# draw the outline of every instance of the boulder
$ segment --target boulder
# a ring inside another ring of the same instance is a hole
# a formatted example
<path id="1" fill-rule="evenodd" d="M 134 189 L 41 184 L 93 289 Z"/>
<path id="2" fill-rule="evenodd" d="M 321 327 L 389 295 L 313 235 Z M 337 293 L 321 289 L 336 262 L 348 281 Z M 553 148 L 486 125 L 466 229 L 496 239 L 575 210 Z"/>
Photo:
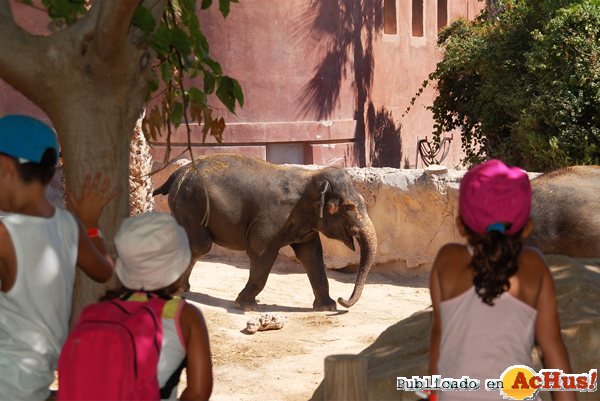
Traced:
<path id="1" fill-rule="evenodd" d="M 568 351 L 573 373 L 588 373 L 590 369 L 598 368 L 600 364 L 600 291 L 600 259 L 574 259 L 564 256 L 547 256 L 556 287 L 556 292 L 562 335 Z M 385 330 L 374 343 L 359 354 L 368 358 L 368 374 L 369 400 L 418 400 L 415 392 L 396 391 L 396 377 L 428 376 L 428 364 L 429 338 L 432 316 L 431 307 L 401 321 Z M 583 392 L 578 394 L 579 401 L 597 400 L 600 395 L 596 392 Z M 533 351 L 535 370 L 539 371 L 543 366 L 541 362 L 541 351 L 536 347 Z M 323 400 L 324 385 L 322 382 L 310 399 L 315 400 Z M 550 394 L 546 392 L 539 392 L 544 400 L 550 400 Z"/>

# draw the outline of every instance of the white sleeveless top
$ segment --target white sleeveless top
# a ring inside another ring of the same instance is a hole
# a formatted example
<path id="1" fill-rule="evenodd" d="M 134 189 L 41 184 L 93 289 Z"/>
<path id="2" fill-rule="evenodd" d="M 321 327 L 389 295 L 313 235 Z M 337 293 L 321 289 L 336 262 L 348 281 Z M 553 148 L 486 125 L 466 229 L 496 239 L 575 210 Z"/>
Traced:
<path id="1" fill-rule="evenodd" d="M 68 325 L 71 311 L 79 237 L 79 228 L 74 216 L 56 207 L 52 218 L 36 217 L 18 214 L 9 215 L 0 219 L 10 234 L 15 249 L 17 269 L 16 281 L 9 292 L 0 292 L 0 400 L 15 400 L 46 399 L 49 395 L 48 388 L 54 378 L 53 372 L 56 368 L 61 349 L 68 335 Z"/>
<path id="2" fill-rule="evenodd" d="M 177 369 L 187 354 L 186 346 L 182 334 L 180 326 L 180 317 L 182 309 L 186 301 L 180 298 L 174 298 L 166 302 L 162 315 L 163 335 L 162 346 L 158 364 L 158 375 L 159 387 L 162 388 L 176 369 Z M 175 400 L 177 397 L 177 385 L 172 390 L 169 400 Z"/>
<path id="3" fill-rule="evenodd" d="M 494 299 L 494 306 L 483 303 L 473 287 L 458 296 L 440 303 L 441 321 L 441 337 L 438 364 L 438 373 L 443 378 L 461 379 L 463 375 L 480 381 L 480 389 L 476 391 L 439 391 L 439 400 L 503 400 L 499 390 L 487 392 L 484 388 L 486 379 L 500 379 L 500 375 L 511 365 L 526 365 L 533 368 L 532 354 L 537 310 L 506 292 Z"/>

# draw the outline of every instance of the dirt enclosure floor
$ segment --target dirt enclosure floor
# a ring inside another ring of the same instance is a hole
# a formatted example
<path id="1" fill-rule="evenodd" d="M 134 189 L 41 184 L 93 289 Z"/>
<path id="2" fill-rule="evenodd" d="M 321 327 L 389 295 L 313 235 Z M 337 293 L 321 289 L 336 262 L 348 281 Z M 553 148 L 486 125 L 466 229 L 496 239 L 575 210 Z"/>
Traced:
<path id="1" fill-rule="evenodd" d="M 243 312 L 236 307 L 234 301 L 248 279 L 249 263 L 246 257 L 212 257 L 208 255 L 195 265 L 190 279 L 191 291 L 182 295 L 203 311 L 209 331 L 213 358 L 214 386 L 211 400 L 284 400 L 288 401 L 308 400 L 324 377 L 324 357 L 334 354 L 356 354 L 368 346 L 389 326 L 430 305 L 427 274 L 414 272 L 402 273 L 398 270 L 377 266 L 372 268 L 360 300 L 349 311 L 338 305 L 338 312 L 316 312 L 312 310 L 313 294 L 307 277 L 300 262 L 279 258 L 275 264 L 265 288 L 257 298 L 259 308 L 258 312 Z M 285 326 L 280 330 L 265 331 L 250 334 L 245 330 L 248 319 L 269 312 L 285 315 Z M 357 274 L 327 271 L 332 299 L 350 297 Z M 183 390 L 185 383 L 181 382 L 179 391 Z"/>

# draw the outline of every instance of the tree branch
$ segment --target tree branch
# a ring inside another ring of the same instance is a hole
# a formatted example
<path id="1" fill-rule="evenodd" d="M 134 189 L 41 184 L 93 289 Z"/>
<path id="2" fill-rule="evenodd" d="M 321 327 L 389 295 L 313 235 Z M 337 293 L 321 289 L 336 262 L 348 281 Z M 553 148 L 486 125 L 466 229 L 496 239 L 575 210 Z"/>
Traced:
<path id="1" fill-rule="evenodd" d="M 12 7 L 10 4 L 10 0 L 0 0 L 0 21 L 13 21 L 14 23 L 14 16 L 12 11 Z"/>
<path id="2" fill-rule="evenodd" d="M 0 77 L 13 87 L 39 106 L 41 104 L 44 91 L 42 89 L 47 87 L 42 78 L 43 76 L 40 61 L 40 54 L 42 50 L 47 44 L 48 38 L 40 36 L 33 35 L 21 28 L 11 19 L 7 18 L 6 7 L 7 0 L 0 0 Z"/>
<path id="3" fill-rule="evenodd" d="M 98 18 L 96 25 L 96 36 L 94 41 L 94 45 L 97 55 L 110 65 L 115 60 L 122 56 L 123 47 L 126 42 L 132 20 L 135 10 L 139 4 L 138 0 L 121 0 L 117 1 L 107 0 L 102 1 L 95 1 L 94 6 L 100 7 Z"/>

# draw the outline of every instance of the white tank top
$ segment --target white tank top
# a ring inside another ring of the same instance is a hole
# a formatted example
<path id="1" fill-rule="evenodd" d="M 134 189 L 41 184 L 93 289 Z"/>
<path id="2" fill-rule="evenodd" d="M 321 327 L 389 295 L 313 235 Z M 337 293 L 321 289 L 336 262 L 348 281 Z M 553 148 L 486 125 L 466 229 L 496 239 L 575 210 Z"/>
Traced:
<path id="1" fill-rule="evenodd" d="M 438 364 L 438 371 L 442 378 L 460 379 L 464 376 L 480 380 L 480 391 L 439 391 L 439 400 L 503 400 L 499 390 L 487 392 L 484 388 L 486 379 L 499 379 L 501 374 L 511 365 L 526 365 L 533 368 L 532 354 L 537 310 L 506 292 L 494 299 L 494 307 L 484 303 L 472 287 L 460 295 L 440 303 L 441 321 L 441 337 Z"/>
<path id="2" fill-rule="evenodd" d="M 49 395 L 48 387 L 54 379 L 53 373 L 56 368 L 61 349 L 68 335 L 68 325 L 71 312 L 76 263 L 78 250 L 79 230 L 76 219 L 68 212 L 55 207 L 55 215 L 50 218 L 36 217 L 18 214 L 13 214 L 0 219 L 8 231 L 12 240 L 16 256 L 17 274 L 15 283 L 9 292 L 0 292 L 0 400 L 15 400 L 46 399 Z"/>
<path id="3" fill-rule="evenodd" d="M 180 326 L 180 317 L 182 309 L 186 301 L 181 298 L 174 298 L 166 302 L 162 315 L 163 335 L 162 347 L 158 364 L 158 375 L 159 387 L 163 387 L 173 373 L 180 365 L 187 353 L 186 346 L 182 334 Z M 177 397 L 177 385 L 172 390 L 169 400 L 175 400 Z"/>

